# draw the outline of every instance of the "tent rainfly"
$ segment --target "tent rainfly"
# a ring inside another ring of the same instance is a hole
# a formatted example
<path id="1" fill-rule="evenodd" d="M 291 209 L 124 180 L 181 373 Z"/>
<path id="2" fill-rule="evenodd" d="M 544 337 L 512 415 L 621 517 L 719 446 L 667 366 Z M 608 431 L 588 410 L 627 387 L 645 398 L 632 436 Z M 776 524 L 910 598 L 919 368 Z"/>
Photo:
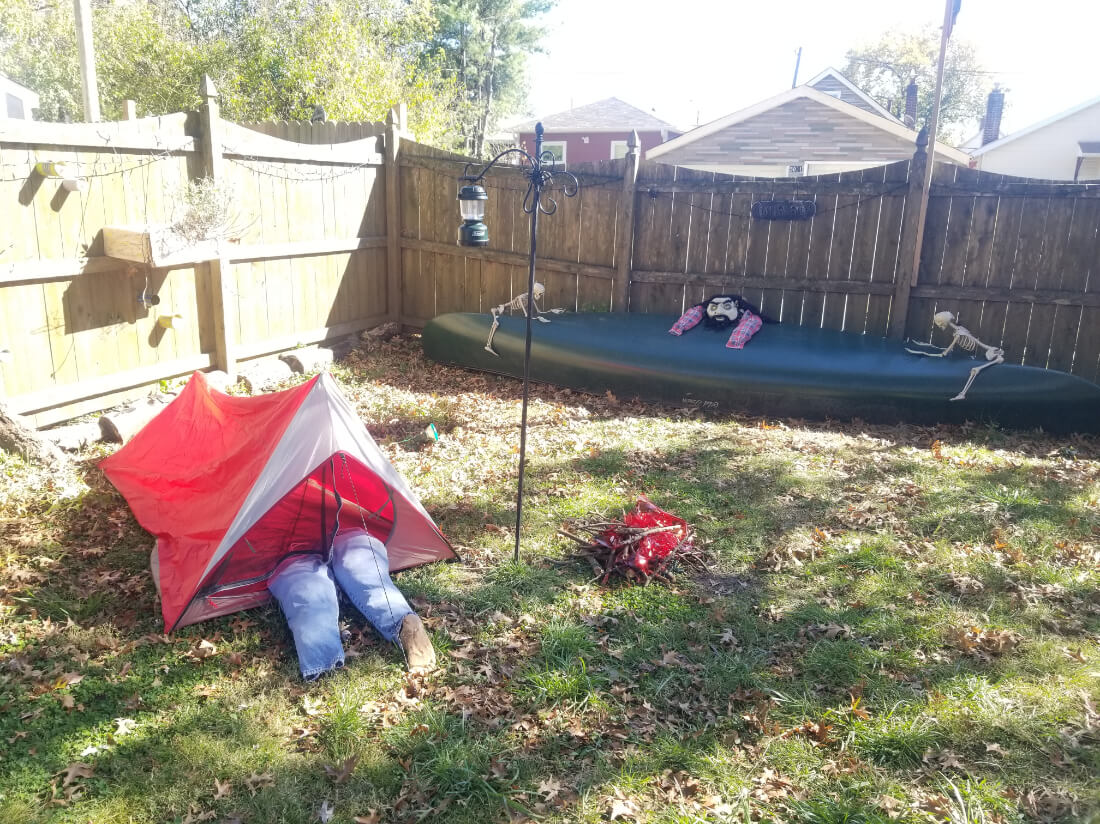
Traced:
<path id="1" fill-rule="evenodd" d="M 179 396 L 129 442 L 99 465 L 126 499 L 140 524 L 157 538 L 151 561 L 167 631 L 265 603 L 270 597 L 265 584 L 287 555 L 323 552 L 338 529 L 364 528 L 387 545 L 391 572 L 457 556 L 395 468 L 386 459 L 330 375 L 324 373 L 297 387 L 257 397 L 233 397 L 211 389 L 202 373 L 195 373 Z"/>

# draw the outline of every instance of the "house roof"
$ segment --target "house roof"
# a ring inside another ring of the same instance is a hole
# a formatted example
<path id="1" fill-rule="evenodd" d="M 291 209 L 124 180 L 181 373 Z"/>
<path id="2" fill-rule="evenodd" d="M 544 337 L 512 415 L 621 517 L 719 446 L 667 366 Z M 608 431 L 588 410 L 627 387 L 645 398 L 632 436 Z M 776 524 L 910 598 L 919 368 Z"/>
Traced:
<path id="1" fill-rule="evenodd" d="M 877 127 L 890 134 L 916 144 L 917 132 L 904 126 L 894 118 L 885 118 L 818 90 L 807 84 L 790 89 L 758 103 L 706 124 L 647 151 L 647 159 L 654 159 L 668 152 L 688 145 L 697 140 L 797 99 L 805 98 L 829 107 L 837 111 Z M 967 165 L 968 157 L 965 153 L 937 141 L 935 149 L 936 154 L 963 165 Z"/>
<path id="2" fill-rule="evenodd" d="M 611 131 L 681 131 L 677 127 L 615 97 L 603 100 L 540 118 L 516 124 L 510 128 L 516 133 L 533 132 L 537 122 L 542 121 L 545 131 L 586 131 L 590 132 Z"/>
<path id="3" fill-rule="evenodd" d="M 977 149 L 981 148 L 984 135 L 984 128 L 980 126 L 976 133 L 957 145 L 957 148 L 969 154 L 974 154 Z M 1004 136 L 1003 132 L 999 132 L 998 139 Z"/>
<path id="4" fill-rule="evenodd" d="M 1092 107 L 1100 104 L 1100 96 L 1086 101 L 1076 106 L 1033 124 L 1025 128 L 982 146 L 972 152 L 972 156 L 977 156 L 1007 144 L 1017 139 Z"/>
<path id="5" fill-rule="evenodd" d="M 20 97 L 31 100 L 33 106 L 37 106 L 39 99 L 39 95 L 31 89 L 16 82 L 5 75 L 0 74 L 0 89 L 15 94 Z"/>
<path id="6" fill-rule="evenodd" d="M 803 85 L 814 87 L 820 82 L 828 77 L 832 77 L 845 86 L 853 93 L 869 105 L 875 112 L 892 121 L 901 123 L 901 121 L 865 92 L 859 88 L 836 69 L 829 67 Z"/>

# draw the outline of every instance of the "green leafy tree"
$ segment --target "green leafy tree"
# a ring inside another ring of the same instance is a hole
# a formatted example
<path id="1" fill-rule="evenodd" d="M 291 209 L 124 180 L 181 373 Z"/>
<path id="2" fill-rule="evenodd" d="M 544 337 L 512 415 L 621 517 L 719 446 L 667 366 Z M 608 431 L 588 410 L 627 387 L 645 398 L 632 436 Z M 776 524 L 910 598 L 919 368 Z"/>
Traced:
<path id="1" fill-rule="evenodd" d="M 93 26 L 101 102 L 105 118 L 120 118 L 124 99 L 136 100 L 140 114 L 151 115 L 194 109 L 200 104 L 198 89 L 201 76 L 209 73 L 218 85 L 224 116 L 237 120 L 308 119 L 320 104 L 331 120 L 380 120 L 398 101 L 409 104 L 410 127 L 419 141 L 450 144 L 464 90 L 439 57 L 424 54 L 437 26 L 431 2 L 424 0 L 154 0 L 145 2 L 101 2 L 93 8 Z M 72 0 L 0 0 L 0 71 L 40 93 L 39 119 L 54 120 L 83 115 Z"/>
<path id="2" fill-rule="evenodd" d="M 431 41 L 432 51 L 429 56 L 442 55 L 442 71 L 456 78 L 463 88 L 464 98 L 459 114 L 461 131 L 466 149 L 476 156 L 483 155 L 486 137 L 500 117 L 521 110 L 526 94 L 526 69 L 528 56 L 539 51 L 545 32 L 538 19 L 554 7 L 556 0 L 439 0 L 435 4 L 439 27 Z"/>
<path id="3" fill-rule="evenodd" d="M 888 31 L 875 42 L 847 51 L 844 74 L 856 85 L 893 113 L 899 116 L 904 112 L 905 90 L 911 80 L 915 80 L 918 88 L 917 123 L 924 124 L 930 122 L 941 36 L 939 28 L 929 27 L 919 32 Z M 950 39 L 947 49 L 939 123 L 939 140 L 947 142 L 964 140 L 967 135 L 963 132 L 984 114 L 986 96 L 991 85 L 989 74 L 984 72 L 971 43 Z"/>

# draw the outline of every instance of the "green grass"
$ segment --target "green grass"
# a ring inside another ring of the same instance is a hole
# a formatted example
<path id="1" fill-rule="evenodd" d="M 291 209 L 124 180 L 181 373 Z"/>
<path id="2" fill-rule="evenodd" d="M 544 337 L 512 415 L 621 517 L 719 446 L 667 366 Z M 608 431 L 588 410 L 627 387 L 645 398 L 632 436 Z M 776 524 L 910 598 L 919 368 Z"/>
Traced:
<path id="1" fill-rule="evenodd" d="M 1100 804 L 1100 677 L 1100 443 L 981 428 L 921 429 L 714 418 L 542 387 L 532 390 L 522 556 L 512 561 L 519 388 L 514 381 L 427 365 L 414 339 L 384 344 L 338 365 L 338 377 L 371 431 L 464 559 L 403 572 L 397 582 L 418 604 L 440 653 L 441 669 L 429 678 L 406 681 L 401 656 L 349 613 L 348 667 L 311 685 L 300 682 L 289 633 L 274 607 L 216 619 L 163 638 L 147 563 L 150 540 L 94 465 L 107 446 L 83 456 L 75 474 L 45 472 L 0 455 L 0 822 L 312 822 L 326 803 L 338 824 L 376 813 L 386 822 L 599 821 L 703 822 L 1020 824 L 1095 820 Z M 703 576 L 678 575 L 673 586 L 600 586 L 557 531 L 563 521 L 595 513 L 616 516 L 641 494 L 691 520 L 713 559 Z M 191 653 L 204 638 L 218 651 L 204 660 Z M 429 422 L 442 433 L 438 444 L 417 436 Z"/>

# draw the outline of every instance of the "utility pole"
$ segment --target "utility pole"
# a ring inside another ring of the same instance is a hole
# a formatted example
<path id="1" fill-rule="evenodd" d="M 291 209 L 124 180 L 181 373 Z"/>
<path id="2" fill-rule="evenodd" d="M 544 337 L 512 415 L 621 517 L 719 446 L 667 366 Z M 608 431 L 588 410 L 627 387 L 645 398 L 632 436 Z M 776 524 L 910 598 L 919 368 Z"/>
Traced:
<path id="1" fill-rule="evenodd" d="M 98 122 L 101 118 L 92 30 L 92 18 L 90 0 L 73 0 L 75 17 L 79 61 L 81 69 L 84 115 L 86 122 Z"/>
<path id="2" fill-rule="evenodd" d="M 957 14 L 962 0 L 945 0 L 945 10 L 932 111 L 928 129 L 928 150 L 926 167 L 923 171 L 924 183 L 918 216 L 915 243 L 913 268 L 911 274 L 911 285 L 916 285 L 919 273 L 919 266 L 929 198 L 931 179 L 935 163 L 935 154 L 938 123 L 941 102 L 946 50 Z"/>
<path id="3" fill-rule="evenodd" d="M 795 88 L 797 85 L 800 63 L 801 56 L 802 52 L 802 47 L 800 46 L 797 51 L 796 62 L 792 84 L 792 88 Z"/>

